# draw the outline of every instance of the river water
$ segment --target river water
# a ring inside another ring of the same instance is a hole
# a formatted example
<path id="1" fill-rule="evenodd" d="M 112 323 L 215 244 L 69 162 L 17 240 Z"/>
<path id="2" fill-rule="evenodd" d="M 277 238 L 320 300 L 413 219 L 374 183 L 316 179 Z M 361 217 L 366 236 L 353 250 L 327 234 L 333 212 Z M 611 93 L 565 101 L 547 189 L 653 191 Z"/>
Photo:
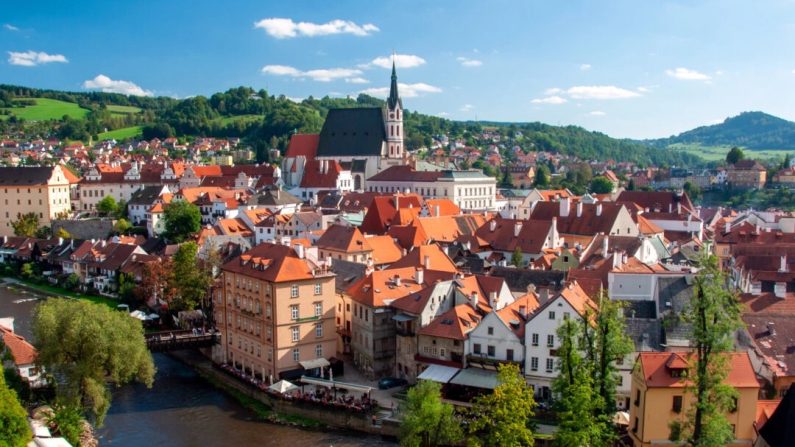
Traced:
<path id="1" fill-rule="evenodd" d="M 206 446 L 254 447 L 285 446 L 296 447 L 333 446 L 337 447 L 392 446 L 396 444 L 373 436 L 336 432 L 324 433 L 271 424 L 257 421 L 254 414 L 198 376 L 192 369 L 164 354 L 154 354 L 157 373 L 153 389 L 136 384 L 114 389 L 112 404 L 103 427 L 97 431 L 101 446 L 138 447 L 167 446 L 171 447 Z M 30 325 L 32 311 L 37 303 L 35 295 L 0 286 L 0 317 L 14 316 L 16 332 L 28 338 L 32 336 Z"/>

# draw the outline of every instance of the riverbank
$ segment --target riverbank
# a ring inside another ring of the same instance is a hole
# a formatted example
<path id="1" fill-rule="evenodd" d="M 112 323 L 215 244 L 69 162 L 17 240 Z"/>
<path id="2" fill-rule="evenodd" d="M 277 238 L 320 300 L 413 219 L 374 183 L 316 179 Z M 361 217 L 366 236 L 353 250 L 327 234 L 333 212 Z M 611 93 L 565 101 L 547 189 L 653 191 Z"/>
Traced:
<path id="1" fill-rule="evenodd" d="M 279 424 L 285 424 L 311 430 L 330 428 L 345 431 L 352 431 L 391 438 L 396 438 L 399 433 L 399 423 L 388 419 L 381 420 L 379 425 L 373 425 L 370 415 L 349 413 L 344 411 L 331 411 L 325 408 L 299 404 L 274 398 L 267 394 L 244 383 L 216 368 L 208 358 L 199 353 L 188 351 L 176 351 L 168 355 L 191 367 L 203 378 L 236 399 L 239 403 L 253 411 L 266 421 Z"/>
<path id="2" fill-rule="evenodd" d="M 67 290 L 59 287 L 46 284 L 37 284 L 30 281 L 24 280 L 18 278 L 5 276 L 1 279 L 8 285 L 22 288 L 30 292 L 43 294 L 56 297 L 65 298 L 85 300 L 98 304 L 102 304 L 115 309 L 120 302 L 111 298 L 100 296 L 84 294 Z"/>

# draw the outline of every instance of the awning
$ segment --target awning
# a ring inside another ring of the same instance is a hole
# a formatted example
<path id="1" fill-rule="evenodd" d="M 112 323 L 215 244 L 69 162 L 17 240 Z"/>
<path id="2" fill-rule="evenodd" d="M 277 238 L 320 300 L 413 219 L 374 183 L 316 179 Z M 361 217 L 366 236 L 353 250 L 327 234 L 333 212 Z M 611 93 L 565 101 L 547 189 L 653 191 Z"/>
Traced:
<path id="1" fill-rule="evenodd" d="M 441 383 L 447 383 L 461 370 L 457 368 L 441 365 L 431 364 L 416 378 L 420 380 L 428 380 Z"/>
<path id="2" fill-rule="evenodd" d="M 306 384 L 318 385 L 327 387 L 331 387 L 342 388 L 352 391 L 356 391 L 365 393 L 369 393 L 373 388 L 365 385 L 352 384 L 344 382 L 328 380 L 324 379 L 302 376 L 300 380 Z"/>
<path id="3" fill-rule="evenodd" d="M 318 368 L 330 366 L 330 363 L 324 358 L 317 358 L 312 360 L 302 361 L 298 363 L 306 370 L 310 370 Z"/>
<path id="4" fill-rule="evenodd" d="M 477 368 L 468 368 L 460 371 L 456 376 L 451 379 L 449 383 L 454 384 L 485 389 L 494 389 L 498 385 L 496 372 Z"/>
<path id="5" fill-rule="evenodd" d="M 283 394 L 293 390 L 298 389 L 298 387 L 288 381 L 284 380 L 281 380 L 269 386 L 270 390 L 281 393 Z"/>
<path id="6" fill-rule="evenodd" d="M 392 319 L 399 322 L 410 321 L 415 319 L 415 317 L 412 317 L 405 314 L 398 314 L 394 316 L 393 315 Z"/>

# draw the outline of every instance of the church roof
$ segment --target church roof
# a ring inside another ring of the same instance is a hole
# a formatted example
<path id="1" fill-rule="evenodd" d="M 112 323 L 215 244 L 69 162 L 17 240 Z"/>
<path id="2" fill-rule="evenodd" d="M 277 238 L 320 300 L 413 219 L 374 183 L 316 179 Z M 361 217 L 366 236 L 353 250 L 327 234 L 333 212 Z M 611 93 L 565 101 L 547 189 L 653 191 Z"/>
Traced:
<path id="1" fill-rule="evenodd" d="M 330 109 L 322 129 L 317 150 L 317 156 L 380 156 L 382 152 L 382 146 L 386 138 L 386 132 L 384 126 L 382 110 L 378 108 L 348 108 L 346 109 Z"/>

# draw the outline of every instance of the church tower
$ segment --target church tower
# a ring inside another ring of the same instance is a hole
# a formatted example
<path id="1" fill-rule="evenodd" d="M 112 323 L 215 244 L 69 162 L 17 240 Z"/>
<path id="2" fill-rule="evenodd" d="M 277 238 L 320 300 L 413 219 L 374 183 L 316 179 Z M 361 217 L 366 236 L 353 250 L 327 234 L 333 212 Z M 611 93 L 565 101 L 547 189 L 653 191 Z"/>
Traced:
<path id="1" fill-rule="evenodd" d="M 384 120 L 386 128 L 387 142 L 387 150 L 386 157 L 390 159 L 402 159 L 404 155 L 403 136 L 403 118 L 402 101 L 398 94 L 398 88 L 394 57 L 393 59 L 390 92 L 387 102 L 384 114 Z"/>

